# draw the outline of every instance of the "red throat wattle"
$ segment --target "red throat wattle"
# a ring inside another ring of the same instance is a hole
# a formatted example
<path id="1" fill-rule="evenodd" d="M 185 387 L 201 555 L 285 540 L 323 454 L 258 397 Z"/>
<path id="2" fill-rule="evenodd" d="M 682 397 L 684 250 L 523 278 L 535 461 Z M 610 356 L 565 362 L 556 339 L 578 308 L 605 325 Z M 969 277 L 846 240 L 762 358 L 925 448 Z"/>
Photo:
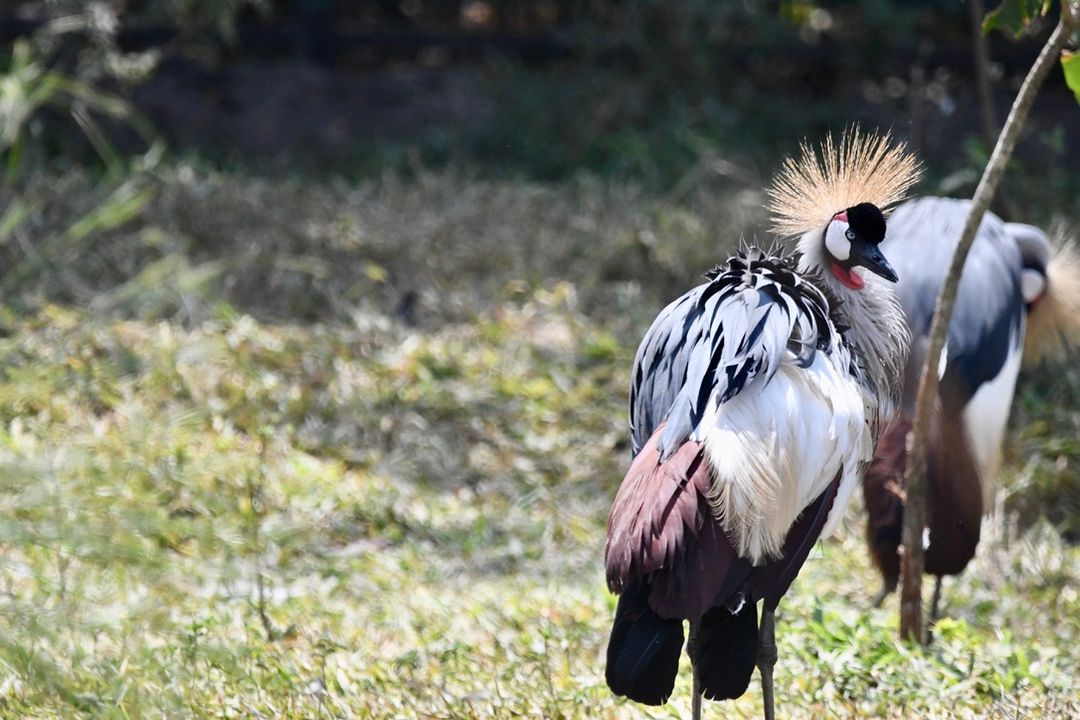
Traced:
<path id="1" fill-rule="evenodd" d="M 845 268 L 834 260 L 829 260 L 829 267 L 833 275 L 846 287 L 853 290 L 861 290 L 865 285 L 865 280 L 852 269 Z"/>
<path id="2" fill-rule="evenodd" d="M 853 269 L 847 269 L 834 260 L 830 256 L 829 261 L 829 266 L 832 273 L 845 287 L 854 290 L 860 290 L 864 287 L 865 283 L 862 277 L 855 273 Z M 843 211 L 833 215 L 833 220 L 848 223 L 847 211 Z"/>

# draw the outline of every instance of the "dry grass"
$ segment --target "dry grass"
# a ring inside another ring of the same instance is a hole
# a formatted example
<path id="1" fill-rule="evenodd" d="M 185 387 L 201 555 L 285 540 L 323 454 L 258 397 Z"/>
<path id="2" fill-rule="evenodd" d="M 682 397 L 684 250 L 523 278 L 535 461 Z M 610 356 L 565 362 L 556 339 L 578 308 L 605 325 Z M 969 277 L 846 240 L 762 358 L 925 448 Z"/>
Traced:
<path id="1" fill-rule="evenodd" d="M 99 190 L 77 175 L 60 180 L 18 230 L 23 240 L 56 237 L 48 261 L 25 271 L 0 320 L 0 551 L 0 717 L 686 717 L 688 674 L 664 709 L 645 709 L 611 698 L 602 681 L 602 657 L 614 602 L 604 589 L 600 557 L 606 510 L 626 463 L 625 399 L 632 346 L 660 303 L 694 279 L 754 220 L 761 195 L 725 192 L 723 179 L 666 200 L 585 180 L 558 187 L 480 181 L 452 174 L 347 186 L 247 180 L 178 169 L 134 179 L 130 192 L 154 192 L 128 222 L 106 223 L 75 243 L 62 220 L 92 211 Z M 925 651 L 896 643 L 895 609 L 867 610 L 875 585 L 854 515 L 839 539 L 820 546 L 780 610 L 779 702 L 785 717 L 1059 717 L 1080 714 L 1080 553 L 1048 525 L 991 524 L 976 567 L 949 587 L 936 643 Z M 1042 430 L 1020 436 L 1010 474 L 1077 463 L 1075 411 L 1049 405 L 1041 392 L 1023 397 L 1022 417 Z M 756 718 L 761 698 L 755 688 L 719 714 Z M 3 247 L 15 259 L 21 240 Z"/>
<path id="2" fill-rule="evenodd" d="M 477 180 L 461 173 L 423 173 L 409 181 L 393 176 L 360 184 L 259 179 L 200 172 L 186 166 L 143 173 L 104 190 L 82 173 L 40 178 L 26 194 L 29 216 L 15 228 L 0 260 L 19 271 L 5 283 L 9 295 L 81 304 L 126 316 L 205 319 L 218 301 L 270 321 L 348 321 L 357 308 L 404 313 L 428 324 L 467 318 L 494 302 L 561 281 L 572 283 L 584 308 L 605 314 L 620 302 L 617 294 L 643 293 L 650 305 L 682 289 L 762 221 L 762 193 L 738 190 L 727 176 L 698 168 L 666 197 L 649 195 L 637 187 L 582 178 L 562 185 Z M 70 221 L 96 213 L 106 215 L 90 240 L 67 232 Z M 140 200 L 136 215 L 101 211 L 99 206 L 134 197 Z M 46 260 L 35 249 L 44 243 L 51 250 Z"/>

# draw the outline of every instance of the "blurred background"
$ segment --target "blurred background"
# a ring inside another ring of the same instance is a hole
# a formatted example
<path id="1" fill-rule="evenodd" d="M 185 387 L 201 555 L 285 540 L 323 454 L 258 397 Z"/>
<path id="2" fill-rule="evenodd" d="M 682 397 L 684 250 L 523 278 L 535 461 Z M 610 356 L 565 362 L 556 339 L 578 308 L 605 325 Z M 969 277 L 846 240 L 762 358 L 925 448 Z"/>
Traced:
<path id="1" fill-rule="evenodd" d="M 652 317 L 744 237 L 766 237 L 762 194 L 773 167 L 802 140 L 857 122 L 904 138 L 928 166 L 920 194 L 970 196 L 1018 87 L 1055 21 L 1048 17 L 1021 35 L 976 32 L 985 7 L 955 1 L 716 2 L 690 0 L 5 0 L 0 10 L 0 716 L 677 717 L 685 704 L 651 712 L 613 701 L 599 671 L 612 606 L 599 567 L 607 509 L 628 457 L 625 403 L 632 352 Z M 1080 713 L 1080 597 L 1080 373 L 1069 363 L 1026 370 L 1014 406 L 1005 478 L 978 565 L 955 584 L 936 648 L 915 659 L 895 641 L 895 609 L 867 610 L 874 585 L 854 508 L 845 532 L 808 565 L 791 598 L 777 678 L 792 717 L 1057 716 Z M 1039 96 L 994 208 L 1006 218 L 1068 233 L 1080 219 L 1080 110 L 1056 67 Z M 753 691 L 736 707 L 751 716 L 760 701 Z"/>

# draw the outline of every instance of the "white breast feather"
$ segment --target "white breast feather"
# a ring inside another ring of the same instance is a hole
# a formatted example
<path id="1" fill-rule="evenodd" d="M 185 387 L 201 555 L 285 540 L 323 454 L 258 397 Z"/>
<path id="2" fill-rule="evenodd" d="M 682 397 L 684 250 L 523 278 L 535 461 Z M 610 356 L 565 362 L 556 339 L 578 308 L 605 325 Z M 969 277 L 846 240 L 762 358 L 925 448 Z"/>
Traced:
<path id="1" fill-rule="evenodd" d="M 964 409 L 963 414 L 966 435 L 979 470 L 984 509 L 989 510 L 993 505 L 994 482 L 1000 457 L 1000 450 L 1022 360 L 1022 329 L 1020 339 L 1011 338 L 1009 355 L 995 379 L 981 385 Z"/>
<path id="2" fill-rule="evenodd" d="M 859 466 L 871 458 L 872 444 L 862 389 L 848 374 L 846 352 L 835 351 L 831 357 L 820 351 L 809 368 L 800 368 L 788 358 L 768 383 L 758 380 L 723 405 L 712 402 L 698 429 L 715 475 L 711 502 L 739 554 L 758 564 L 779 555 L 787 532 L 802 511 L 824 491 L 842 468 L 842 482 L 822 536 L 831 533 L 844 511 L 857 480 Z"/>

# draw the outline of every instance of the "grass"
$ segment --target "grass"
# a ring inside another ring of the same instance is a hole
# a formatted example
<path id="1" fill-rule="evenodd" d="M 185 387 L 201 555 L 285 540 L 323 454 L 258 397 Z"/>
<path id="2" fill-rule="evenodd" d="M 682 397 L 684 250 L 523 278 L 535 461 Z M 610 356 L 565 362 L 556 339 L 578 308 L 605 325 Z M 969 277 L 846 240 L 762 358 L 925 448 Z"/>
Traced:
<path id="1" fill-rule="evenodd" d="M 626 465 L 625 398 L 633 346 L 653 312 L 732 244 L 733 228 L 753 228 L 758 197 L 717 174 L 667 198 L 582 178 L 560 187 L 480 180 L 456 174 L 425 175 L 408 184 L 389 178 L 354 188 L 234 178 L 182 169 L 161 170 L 136 181 L 151 194 L 134 219 L 97 229 L 89 243 L 70 242 L 49 224 L 86 214 L 80 177 L 69 177 L 25 232 L 53 236 L 61 262 L 35 265 L 0 319 L 0 717 L 173 717 L 687 717 L 690 676 L 685 671 L 670 705 L 652 710 L 613 699 L 603 683 L 603 656 L 614 600 L 605 590 L 600 562 L 607 507 Z M 1059 717 L 1080 714 L 1080 551 L 1038 518 L 1020 528 L 1008 513 L 988 522 L 977 565 L 946 589 L 946 614 L 928 650 L 897 643 L 895 608 L 867 609 L 875 586 L 854 508 L 840 537 L 820 545 L 780 609 L 779 703 L 785 717 Z M 1020 412 L 1035 431 L 1016 430 L 1008 477 L 1054 472 L 1076 461 L 1076 413 L 1050 404 L 1039 381 L 1031 381 Z M 761 694 L 755 685 L 743 699 L 709 714 L 758 717 Z"/>

